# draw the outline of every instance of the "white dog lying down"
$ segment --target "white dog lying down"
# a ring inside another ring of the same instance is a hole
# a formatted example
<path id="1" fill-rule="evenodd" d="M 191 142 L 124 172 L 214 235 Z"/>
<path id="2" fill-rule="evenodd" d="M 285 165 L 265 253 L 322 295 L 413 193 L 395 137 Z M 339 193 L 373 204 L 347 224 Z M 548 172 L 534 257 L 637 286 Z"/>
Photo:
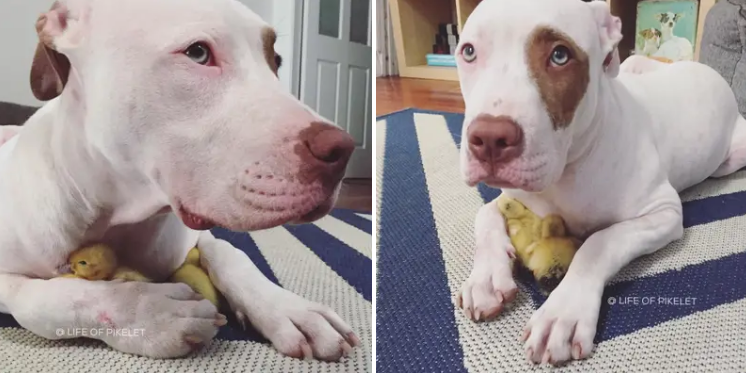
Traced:
<path id="1" fill-rule="evenodd" d="M 481 2 L 463 28 L 457 55 L 459 76 L 466 107 L 461 150 L 461 168 L 467 184 L 483 183 L 500 188 L 540 215 L 557 213 L 564 217 L 572 233 L 586 239 L 577 253 L 567 275 L 527 324 L 524 336 L 526 357 L 531 361 L 557 363 L 591 355 L 604 285 L 624 266 L 637 257 L 654 252 L 683 235 L 682 205 L 678 192 L 713 176 L 724 176 L 746 166 L 746 121 L 740 116 L 732 89 L 712 68 L 693 62 L 665 64 L 642 57 L 627 59 L 619 71 L 619 58 L 615 48 L 622 38 L 620 20 L 612 16 L 605 2 L 568 0 L 497 0 Z M 503 219 L 492 202 L 481 209 L 475 221 L 476 246 L 474 267 L 457 300 L 468 317 L 477 321 L 496 317 L 518 292 L 509 267 L 509 258 L 513 251 Z M 642 72 L 639 76 L 624 70 Z"/>
<path id="2" fill-rule="evenodd" d="M 249 321 L 282 353 L 288 356 L 337 360 L 360 342 L 351 329 L 332 309 L 301 298 L 266 279 L 243 252 L 212 236 L 208 229 L 216 225 L 239 231 L 263 229 L 289 222 L 309 222 L 326 214 L 332 206 L 354 144 L 349 135 L 331 125 L 283 90 L 276 76 L 279 60 L 274 50 L 275 33 L 259 17 L 235 0 L 67 0 L 56 3 L 37 23 L 40 39 L 32 70 L 32 88 L 39 99 L 52 99 L 27 122 L 20 134 L 0 148 L 0 312 L 11 313 L 21 326 L 48 339 L 71 338 L 54 333 L 59 328 L 115 328 L 144 329 L 145 337 L 100 336 L 105 343 L 120 351 L 155 357 L 180 357 L 212 339 L 226 318 L 184 284 L 120 283 L 57 278 L 70 252 L 88 243 L 102 241 L 115 247 L 124 262 L 154 279 L 166 279 L 183 261 L 190 247 L 200 247 L 202 263 L 241 321 Z"/>

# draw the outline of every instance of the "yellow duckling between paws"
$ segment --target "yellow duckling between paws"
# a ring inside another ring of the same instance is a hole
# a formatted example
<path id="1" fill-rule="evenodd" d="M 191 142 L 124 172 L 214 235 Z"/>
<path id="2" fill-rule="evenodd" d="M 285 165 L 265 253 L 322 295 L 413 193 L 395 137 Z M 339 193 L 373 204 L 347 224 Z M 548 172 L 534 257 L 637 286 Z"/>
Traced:
<path id="1" fill-rule="evenodd" d="M 187 284 L 195 291 L 211 302 L 220 309 L 219 293 L 212 283 L 208 275 L 200 266 L 200 254 L 198 248 L 192 248 L 188 254 L 184 264 L 170 277 L 170 282 L 181 282 Z"/>
<path id="2" fill-rule="evenodd" d="M 152 280 L 132 269 L 124 266 L 119 266 L 115 251 L 110 247 L 104 244 L 97 244 L 78 249 L 70 255 L 69 262 L 72 273 L 64 274 L 58 277 L 73 278 L 79 278 L 93 281 L 104 280 L 120 280 L 129 281 L 152 282 Z M 200 254 L 198 248 L 194 248 L 189 251 L 184 264 L 171 275 L 170 282 L 179 282 L 187 284 L 195 291 L 219 308 L 219 294 L 207 274 L 200 266 Z"/>
<path id="3" fill-rule="evenodd" d="M 153 281 L 136 271 L 127 267 L 118 265 L 118 261 L 114 250 L 109 246 L 102 244 L 98 244 L 85 247 L 75 251 L 71 255 L 69 261 L 72 273 L 59 276 L 61 277 L 80 278 L 93 281 L 102 280 L 119 280 L 132 281 L 151 282 Z"/>
<path id="4" fill-rule="evenodd" d="M 507 230 L 512 243 L 516 251 L 516 257 L 521 264 L 533 273 L 534 277 L 543 291 L 549 292 L 557 286 L 566 273 L 577 249 L 582 245 L 580 241 L 567 235 L 566 229 L 563 219 L 557 215 L 550 215 L 544 218 L 538 216 L 516 200 L 501 194 L 497 199 L 498 209 L 505 218 Z"/>

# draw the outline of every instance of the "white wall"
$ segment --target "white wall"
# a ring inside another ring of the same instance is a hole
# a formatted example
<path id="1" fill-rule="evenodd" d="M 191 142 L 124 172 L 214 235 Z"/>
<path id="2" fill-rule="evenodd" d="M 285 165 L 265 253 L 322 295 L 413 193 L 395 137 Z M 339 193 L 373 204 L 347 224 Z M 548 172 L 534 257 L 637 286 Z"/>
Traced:
<path id="1" fill-rule="evenodd" d="M 0 0 L 0 71 L 0 101 L 11 102 L 37 106 L 42 104 L 33 97 L 29 85 L 29 74 L 37 40 L 35 29 L 35 22 L 39 14 L 49 9 L 54 0 Z M 303 18 L 296 16 L 301 12 L 302 0 L 239 0 L 248 6 L 277 29 L 278 37 L 276 51 L 283 56 L 284 65 L 280 72 L 280 79 L 285 87 L 297 95 L 297 89 L 299 76 L 300 40 L 299 34 L 301 27 L 298 22 Z"/>
<path id="2" fill-rule="evenodd" d="M 3 47 L 0 53 L 0 101 L 4 101 L 36 106 L 41 104 L 33 97 L 29 84 L 29 77 L 31 64 L 36 47 L 37 39 L 35 28 L 35 23 L 39 14 L 50 8 L 53 0 L 0 0 L 0 43 Z"/>

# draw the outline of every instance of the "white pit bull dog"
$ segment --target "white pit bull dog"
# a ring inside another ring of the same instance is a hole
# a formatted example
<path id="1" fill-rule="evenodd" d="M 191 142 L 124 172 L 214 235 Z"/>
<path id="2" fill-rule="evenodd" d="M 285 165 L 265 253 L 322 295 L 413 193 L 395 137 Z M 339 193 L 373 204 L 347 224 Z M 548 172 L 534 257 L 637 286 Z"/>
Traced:
<path id="1" fill-rule="evenodd" d="M 461 151 L 461 167 L 466 182 L 471 186 L 481 182 L 499 188 L 540 215 L 557 213 L 564 217 L 572 233 L 585 239 L 566 276 L 526 325 L 523 339 L 526 356 L 530 361 L 556 363 L 588 357 L 592 351 L 604 285 L 624 266 L 637 257 L 654 252 L 683 235 L 682 205 L 678 192 L 711 177 L 724 176 L 746 166 L 746 122 L 739 114 L 732 90 L 718 74 L 705 65 L 692 62 L 665 64 L 642 57 L 629 59 L 620 67 L 616 47 L 622 38 L 620 20 L 612 16 L 605 2 L 586 3 L 576 0 L 491 0 L 482 2 L 467 21 L 462 33 L 457 57 L 461 86 L 466 105 Z M 467 316 L 476 321 L 496 317 L 515 296 L 517 291 L 508 260 L 514 254 L 503 219 L 492 202 L 481 209 L 475 221 L 476 246 L 474 267 L 457 300 Z"/>
<path id="2" fill-rule="evenodd" d="M 184 284 L 123 283 L 56 278 L 71 251 L 94 241 L 112 244 L 124 262 L 154 279 L 164 280 L 183 262 L 190 247 L 199 246 L 203 264 L 241 322 L 249 322 L 284 355 L 336 361 L 360 342 L 351 329 L 332 309 L 306 300 L 269 282 L 243 252 L 212 236 L 208 229 L 216 225 L 239 231 L 258 230 L 290 222 L 309 222 L 326 214 L 335 202 L 338 187 L 354 145 L 352 139 L 285 92 L 275 75 L 280 61 L 274 50 L 275 32 L 257 16 L 236 0 L 67 0 L 56 3 L 36 24 L 41 41 L 32 67 L 32 88 L 39 99 L 51 100 L 27 122 L 19 134 L 0 148 L 0 312 L 9 313 L 26 329 L 51 340 L 74 337 L 56 334 L 57 328 L 103 328 L 144 329 L 144 338 L 101 336 L 101 340 L 119 351 L 154 357 L 180 357 L 212 339 L 226 320 L 208 300 L 202 300 Z"/>

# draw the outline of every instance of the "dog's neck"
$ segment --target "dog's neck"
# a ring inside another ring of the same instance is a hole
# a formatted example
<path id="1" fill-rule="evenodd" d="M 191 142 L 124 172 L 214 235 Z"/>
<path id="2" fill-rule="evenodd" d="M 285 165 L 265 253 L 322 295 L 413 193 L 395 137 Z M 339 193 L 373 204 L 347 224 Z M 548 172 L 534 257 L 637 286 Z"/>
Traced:
<path id="1" fill-rule="evenodd" d="M 67 88 L 63 95 L 44 106 L 24 125 L 6 171 L 14 181 L 5 182 L 3 191 L 10 194 L 5 199 L 13 198 L 22 207 L 13 211 L 26 211 L 28 216 L 18 217 L 28 226 L 19 226 L 15 236 L 44 237 L 41 242 L 28 242 L 28 245 L 48 245 L 50 252 L 69 252 L 81 245 L 101 239 L 108 229 L 113 226 L 141 222 L 155 215 L 167 205 L 151 183 L 135 173 L 113 169 L 109 161 L 88 141 L 85 123 L 85 114 L 71 92 Z M 35 190 L 34 194 L 24 192 L 28 189 Z"/>
<path id="2" fill-rule="evenodd" d="M 85 191 L 85 201 L 97 209 L 100 216 L 110 215 L 112 225 L 133 224 L 143 221 L 168 207 L 167 198 L 159 190 L 153 181 L 140 172 L 135 167 L 123 168 L 112 163 L 89 140 L 90 128 L 87 124 L 85 114 L 79 103 L 72 101 L 78 99 L 71 94 L 62 96 L 59 105 L 58 112 L 63 113 L 52 127 L 53 134 L 51 148 L 56 157 L 55 163 L 81 188 Z"/>
<path id="3" fill-rule="evenodd" d="M 578 129 L 574 131 L 571 145 L 568 152 L 567 165 L 566 170 L 572 170 L 584 167 L 590 163 L 594 163 L 593 167 L 598 167 L 597 163 L 612 161 L 607 159 L 611 153 L 614 157 L 623 157 L 628 153 L 635 150 L 625 142 L 636 136 L 635 123 L 624 123 L 625 111 L 632 110 L 640 110 L 640 108 L 630 108 L 622 107 L 620 102 L 635 102 L 631 100 L 619 100 L 620 96 L 630 94 L 619 80 L 602 76 L 596 94 L 597 100 L 594 106 L 587 110 L 585 116 L 578 118 Z"/>

